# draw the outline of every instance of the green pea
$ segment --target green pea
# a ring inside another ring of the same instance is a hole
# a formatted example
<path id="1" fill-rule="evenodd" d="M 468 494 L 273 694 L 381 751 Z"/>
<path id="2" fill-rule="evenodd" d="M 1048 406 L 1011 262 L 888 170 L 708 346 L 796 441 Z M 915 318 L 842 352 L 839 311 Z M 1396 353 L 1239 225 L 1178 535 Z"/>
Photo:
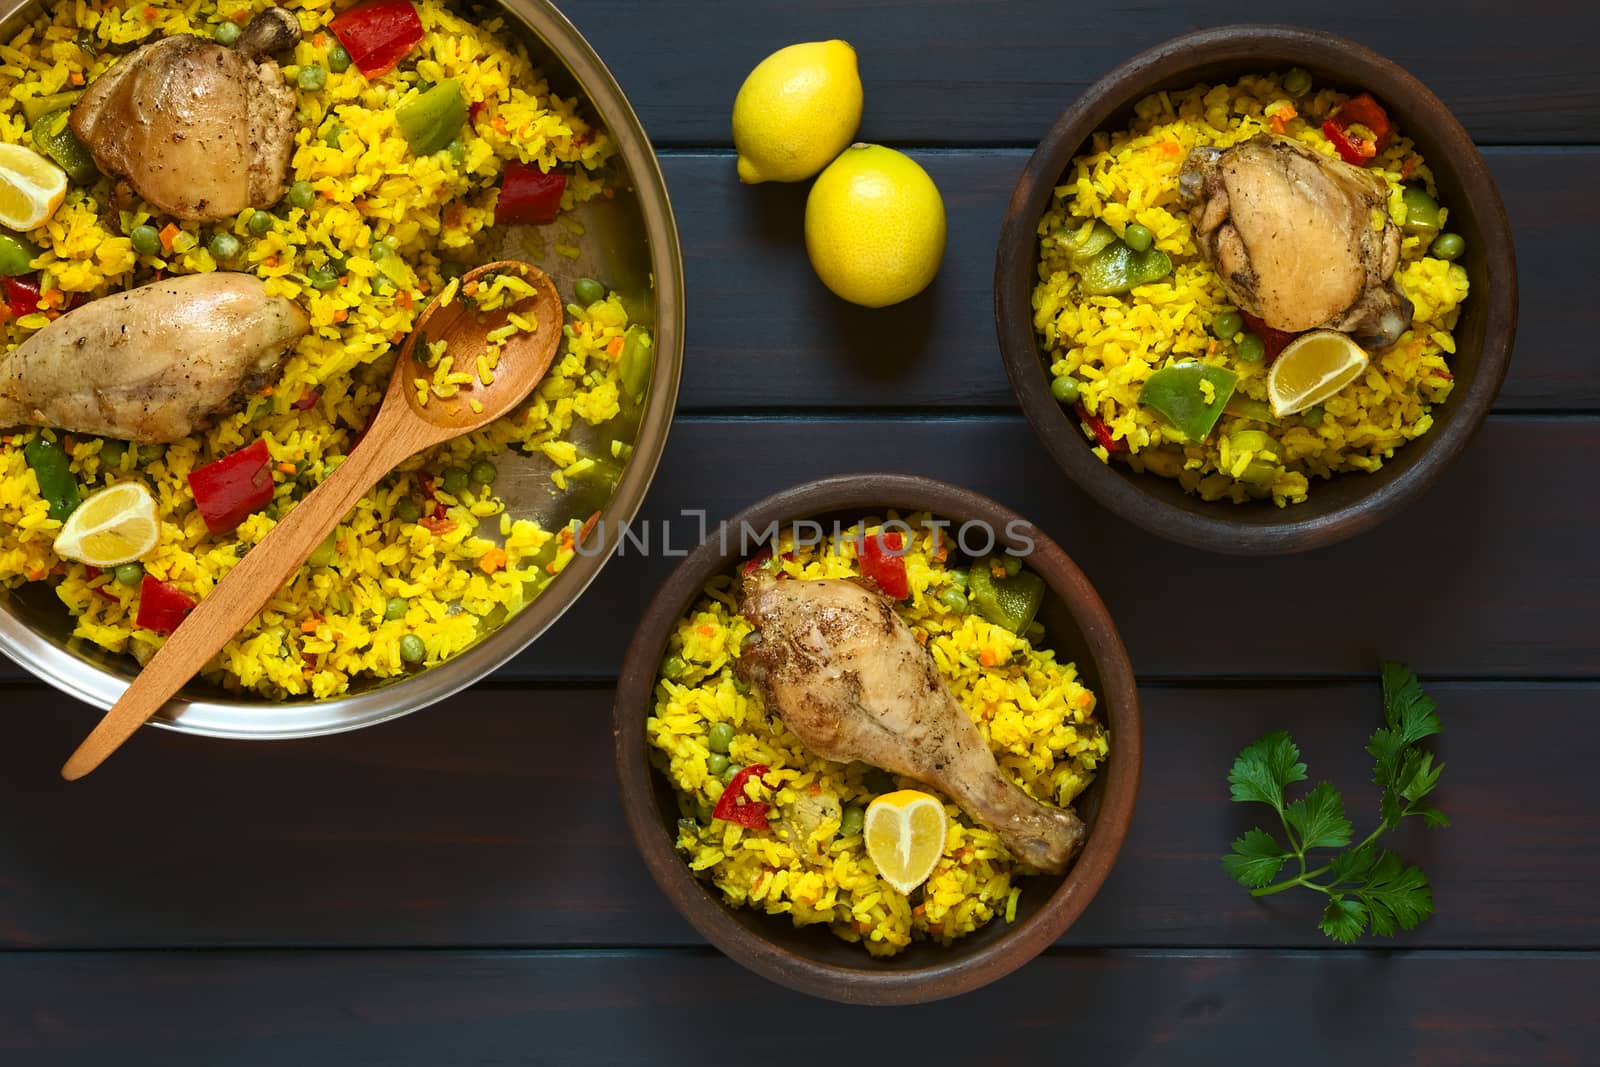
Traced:
<path id="1" fill-rule="evenodd" d="M 407 496 L 397 501 L 394 509 L 395 517 L 404 523 L 415 523 L 421 516 L 421 506 L 414 498 Z"/>
<path id="2" fill-rule="evenodd" d="M 737 776 L 744 768 L 741 765 L 730 763 L 723 772 L 722 779 L 724 786 L 729 786 Z"/>
<path id="3" fill-rule="evenodd" d="M 1241 361 L 1253 363 L 1261 361 L 1265 355 L 1265 345 L 1262 339 L 1258 335 L 1251 333 L 1246 333 L 1237 341 L 1236 352 L 1237 356 Z"/>
<path id="4" fill-rule="evenodd" d="M 1242 330 L 1244 325 L 1242 317 L 1236 310 L 1225 310 L 1215 315 L 1212 320 L 1211 331 L 1215 337 L 1226 340 L 1234 337 Z"/>
<path id="5" fill-rule="evenodd" d="M 384 617 L 386 621 L 396 621 L 404 618 L 407 613 L 409 605 L 406 599 L 398 597 L 388 599 L 385 608 Z"/>
<path id="6" fill-rule="evenodd" d="M 1464 239 L 1460 235 L 1453 233 L 1441 233 L 1433 242 L 1430 249 L 1431 254 L 1437 258 L 1448 261 L 1453 261 L 1463 254 L 1466 247 Z"/>
<path id="7" fill-rule="evenodd" d="M 964 591 L 968 590 L 969 582 L 969 577 L 967 571 L 963 569 L 957 569 L 949 572 L 949 576 L 956 587 Z"/>
<path id="8" fill-rule="evenodd" d="M 328 266 L 321 267 L 313 267 L 308 273 L 308 280 L 310 285 L 319 291 L 331 291 L 339 286 L 339 276 Z"/>
<path id="9" fill-rule="evenodd" d="M 348 132 L 348 128 L 341 123 L 334 123 L 324 134 L 322 139 L 325 146 L 337 149 L 341 147 L 341 140 L 344 134 Z"/>
<path id="10" fill-rule="evenodd" d="M 1319 426 L 1325 419 L 1325 408 L 1321 405 L 1316 405 L 1301 412 L 1300 417 L 1304 425 L 1311 427 Z"/>
<path id="11" fill-rule="evenodd" d="M 406 634 L 399 641 L 399 653 L 403 662 L 414 665 L 420 663 L 425 659 L 427 651 L 426 646 L 421 638 L 413 634 Z"/>
<path id="12" fill-rule="evenodd" d="M 276 220 L 270 212 L 257 210 L 250 218 L 247 223 L 247 230 L 253 235 L 259 237 L 264 236 L 271 231 Z"/>
<path id="13" fill-rule="evenodd" d="M 1001 558 L 1001 564 L 1007 578 L 1011 578 L 1015 577 L 1020 573 L 1022 565 L 1020 557 L 1012 555 L 1006 555 Z"/>
<path id="14" fill-rule="evenodd" d="M 140 445 L 137 456 L 139 465 L 148 465 L 164 458 L 166 453 L 165 445 Z"/>
<path id="15" fill-rule="evenodd" d="M 1305 95 L 1310 89 L 1312 85 L 1311 75 L 1306 70 L 1299 68 L 1293 68 L 1285 76 L 1283 83 L 1284 90 L 1292 96 L 1297 97 Z"/>
<path id="16" fill-rule="evenodd" d="M 129 236 L 136 253 L 146 256 L 156 256 L 162 251 L 159 233 L 155 227 L 145 224 L 136 227 L 130 232 Z"/>
<path id="17" fill-rule="evenodd" d="M 223 21 L 218 24 L 213 31 L 215 41 L 227 47 L 231 47 L 238 42 L 242 34 L 241 28 L 237 23 L 230 21 Z"/>
<path id="18" fill-rule="evenodd" d="M 714 807 L 703 799 L 696 802 L 696 818 L 698 822 L 704 825 L 708 825 L 713 821 L 714 815 Z"/>
<path id="19" fill-rule="evenodd" d="M 733 725 L 723 722 L 717 722 L 710 726 L 708 734 L 709 747 L 713 752 L 725 754 L 729 752 L 731 744 L 735 736 L 735 731 Z"/>
<path id="20" fill-rule="evenodd" d="M 454 139 L 446 146 L 446 150 L 452 163 L 458 166 L 462 165 L 466 160 L 466 149 L 464 143 L 459 139 Z"/>
<path id="21" fill-rule="evenodd" d="M 21 238 L 7 233 L 0 233 L 0 276 L 13 277 L 31 273 L 31 260 L 38 255 L 38 251 Z"/>
<path id="22" fill-rule="evenodd" d="M 938 596 L 938 601 L 946 607 L 955 612 L 962 613 L 967 612 L 969 605 L 967 597 L 960 589 L 950 587 L 941 591 Z"/>
<path id="23" fill-rule="evenodd" d="M 329 535 L 329 537 L 311 553 L 307 560 L 308 564 L 315 567 L 326 567 L 332 564 L 337 558 L 337 544 L 335 535 Z"/>
<path id="24" fill-rule="evenodd" d="M 466 469 L 459 467 L 450 467 L 443 472 L 442 485 L 444 491 L 453 495 L 457 495 L 465 491 L 469 487 L 470 475 Z"/>
<path id="25" fill-rule="evenodd" d="M 319 65 L 312 64 L 302 68 L 298 77 L 298 84 L 301 89 L 308 92 L 318 92 L 325 88 L 327 80 L 327 71 Z"/>
<path id="26" fill-rule="evenodd" d="M 239 255 L 242 249 L 242 243 L 232 233 L 220 232 L 213 236 L 209 246 L 211 252 L 216 261 L 223 262 L 228 261 Z"/>
<path id="27" fill-rule="evenodd" d="M 328 58 L 329 69 L 334 73 L 339 74 L 345 73 L 351 65 L 352 59 L 347 50 L 341 45 L 336 44 L 329 53 Z"/>
<path id="28" fill-rule="evenodd" d="M 720 777 L 724 773 L 730 762 L 727 756 L 719 753 L 711 753 L 706 760 L 707 772 L 714 777 Z"/>
<path id="29" fill-rule="evenodd" d="M 607 288 L 601 283 L 591 278 L 579 278 L 574 285 L 575 293 L 579 303 L 587 306 L 604 299 L 607 294 Z"/>
<path id="30" fill-rule="evenodd" d="M 120 584 L 128 586 L 134 586 L 140 584 L 144 575 L 144 567 L 139 562 L 131 562 L 117 566 L 114 571 L 115 580 Z"/>
<path id="31" fill-rule="evenodd" d="M 673 655 L 666 658 L 662 663 L 661 672 L 662 676 L 669 680 L 675 680 L 683 676 L 687 668 L 685 661 L 679 656 Z"/>
<path id="32" fill-rule="evenodd" d="M 842 810 L 840 826 L 838 831 L 840 836 L 849 837 L 861 834 L 864 824 L 864 809 L 857 805 L 849 805 Z"/>
<path id="33" fill-rule="evenodd" d="M 119 468 L 127 452 L 127 443 L 120 440 L 106 440 L 103 444 L 99 455 L 102 468 Z"/>
<path id="34" fill-rule="evenodd" d="M 393 253 L 393 249 L 385 240 L 377 239 L 371 242 L 367 256 L 375 263 L 388 259 Z"/>
<path id="35" fill-rule="evenodd" d="M 1134 252 L 1145 252 L 1154 244 L 1154 233 L 1143 225 L 1135 223 L 1126 227 L 1123 238 L 1124 243 Z"/>
<path id="36" fill-rule="evenodd" d="M 301 180 L 295 182 L 288 191 L 286 199 L 290 207 L 302 210 L 309 210 L 315 202 L 316 190 L 309 181 Z"/>
<path id="37" fill-rule="evenodd" d="M 1051 386 L 1052 396 L 1059 402 L 1065 404 L 1073 404 L 1077 402 L 1080 396 L 1080 384 L 1077 379 L 1069 375 L 1064 375 L 1053 379 Z"/>
<path id="38" fill-rule="evenodd" d="M 470 475 L 472 483 L 482 486 L 490 486 L 494 484 L 498 476 L 498 469 L 493 463 L 486 461 L 480 461 L 471 468 Z"/>

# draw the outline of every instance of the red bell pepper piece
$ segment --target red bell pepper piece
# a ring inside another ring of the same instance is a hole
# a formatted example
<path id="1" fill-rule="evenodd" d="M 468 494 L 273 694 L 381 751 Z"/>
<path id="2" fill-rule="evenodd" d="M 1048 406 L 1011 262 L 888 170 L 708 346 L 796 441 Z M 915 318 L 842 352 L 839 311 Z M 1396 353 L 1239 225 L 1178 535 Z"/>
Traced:
<path id="1" fill-rule="evenodd" d="M 902 534 L 896 531 L 884 532 L 880 530 L 878 534 L 864 537 L 861 543 L 858 562 L 863 575 L 875 582 L 886 595 L 895 600 L 904 600 L 911 594 L 904 558 L 900 554 L 904 549 L 904 539 Z"/>
<path id="2" fill-rule="evenodd" d="M 518 224 L 542 225 L 555 221 L 560 211 L 561 201 L 567 182 L 567 175 L 560 171 L 543 172 L 538 166 L 510 160 L 506 166 L 494 221 L 499 225 Z"/>
<path id="3" fill-rule="evenodd" d="M 139 606 L 136 618 L 136 626 L 161 634 L 169 635 L 175 631 L 187 615 L 196 606 L 197 601 L 177 589 L 146 574 L 142 581 Z"/>
<path id="4" fill-rule="evenodd" d="M 33 314 L 39 310 L 42 291 L 37 277 L 32 275 L 0 278 L 0 289 L 3 289 L 5 302 L 12 314 L 18 317 Z"/>
<path id="5" fill-rule="evenodd" d="M 1385 110 L 1370 94 L 1363 93 L 1347 101 L 1323 123 L 1322 132 L 1333 143 L 1343 161 L 1355 166 L 1365 166 L 1388 146 L 1393 136 L 1392 124 Z M 1356 131 L 1351 127 L 1360 127 L 1365 133 Z"/>
<path id="6" fill-rule="evenodd" d="M 292 405 L 295 410 L 303 411 L 308 410 L 316 406 L 320 398 L 320 391 L 313 389 L 307 388 L 299 399 Z"/>
<path id="7" fill-rule="evenodd" d="M 1076 406 L 1076 411 L 1080 419 L 1091 431 L 1105 449 L 1109 452 L 1117 453 L 1129 451 L 1129 447 L 1125 441 L 1115 438 L 1102 419 L 1091 413 L 1081 403 Z"/>
<path id="8" fill-rule="evenodd" d="M 375 79 L 395 68 L 423 39 L 424 31 L 419 15 L 410 0 L 369 0 L 331 20 L 329 28 L 350 55 L 353 62 L 368 79 Z"/>
<path id="9" fill-rule="evenodd" d="M 1287 345 L 1299 335 L 1296 333 L 1279 330 L 1266 325 L 1264 321 L 1247 313 L 1240 313 L 1250 331 L 1258 335 L 1263 341 L 1265 356 L 1265 362 L 1269 364 L 1276 359 Z"/>
<path id="10" fill-rule="evenodd" d="M 751 829 L 765 831 L 770 828 L 766 816 L 768 803 L 751 800 L 745 796 L 744 785 L 753 777 L 762 777 L 770 771 L 766 765 L 757 764 L 741 769 L 726 787 L 713 811 L 713 818 L 733 823 Z"/>
<path id="11" fill-rule="evenodd" d="M 192 471 L 189 475 L 189 483 L 199 509 L 210 531 L 217 534 L 231 531 L 249 515 L 266 506 L 273 498 L 275 486 L 271 470 L 271 459 L 265 440 L 260 438 L 253 444 L 224 458 Z"/>

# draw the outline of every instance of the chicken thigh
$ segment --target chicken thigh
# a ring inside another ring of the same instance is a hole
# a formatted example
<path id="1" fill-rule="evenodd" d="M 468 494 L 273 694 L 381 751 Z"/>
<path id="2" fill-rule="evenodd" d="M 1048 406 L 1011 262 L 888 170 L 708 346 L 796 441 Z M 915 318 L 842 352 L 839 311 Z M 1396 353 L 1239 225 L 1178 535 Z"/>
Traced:
<path id="1" fill-rule="evenodd" d="M 277 202 L 286 192 L 297 130 L 295 97 L 270 54 L 293 46 L 301 34 L 294 14 L 274 7 L 254 18 L 233 49 L 191 34 L 164 38 L 130 53 L 92 83 L 72 112 L 71 129 L 90 149 L 101 171 L 124 178 L 156 211 L 185 220 L 212 221 L 234 216 L 247 207 L 265 208 Z"/>
<path id="2" fill-rule="evenodd" d="M 1385 185 L 1370 173 L 1319 154 L 1294 141 L 1263 135 L 1225 150 L 1206 147 L 1193 149 L 1183 167 L 1179 183 L 1203 257 L 1216 269 L 1229 296 L 1240 307 L 1279 331 L 1298 332 L 1321 327 L 1347 332 L 1367 348 L 1388 348 L 1410 327 L 1414 307 L 1392 281 L 1400 250 L 1400 233 L 1385 212 Z"/>
<path id="3" fill-rule="evenodd" d="M 307 315 L 292 301 L 267 295 L 264 283 L 251 274 L 213 273 L 178 277 L 99 299 L 63 316 L 0 359 L 0 428 L 22 424 L 44 426 L 150 444 L 167 443 L 189 435 L 266 381 L 286 352 L 310 330 Z"/>
<path id="4" fill-rule="evenodd" d="M 742 612 L 756 627 L 760 639 L 743 652 L 736 667 L 742 677 L 761 691 L 766 703 L 813 754 L 838 762 L 856 760 L 924 782 L 946 792 L 962 809 L 992 829 L 1018 859 L 1044 871 L 1062 872 L 1086 836 L 1084 826 L 1073 811 L 1039 803 L 1003 775 L 978 729 L 941 678 L 932 659 L 884 598 L 849 580 L 779 580 L 756 573 L 745 580 Z"/>

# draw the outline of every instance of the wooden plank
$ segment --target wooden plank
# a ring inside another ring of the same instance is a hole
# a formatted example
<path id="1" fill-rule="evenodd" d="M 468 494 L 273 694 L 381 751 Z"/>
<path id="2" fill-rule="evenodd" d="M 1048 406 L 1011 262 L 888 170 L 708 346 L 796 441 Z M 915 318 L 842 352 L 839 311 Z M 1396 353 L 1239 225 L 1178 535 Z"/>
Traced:
<path id="1" fill-rule="evenodd" d="M 149 730 L 93 777 L 68 786 L 55 770 L 92 720 L 84 710 L 38 687 L 13 689 L 11 736 L 0 752 L 0 948 L 151 948 L 165 946 L 578 946 L 697 945 L 702 942 L 665 901 L 639 861 L 618 806 L 611 768 L 611 692 L 606 688 L 481 687 L 435 708 L 360 734 L 271 746 L 212 742 Z M 1374 825 L 1378 805 L 1363 745 L 1381 718 L 1376 678 L 1356 685 L 1145 687 L 1143 792 L 1124 851 L 1107 884 L 1063 943 L 1074 946 L 1324 947 L 1314 894 L 1298 891 L 1257 902 L 1220 872 L 1219 855 L 1266 811 L 1228 802 L 1225 774 L 1239 748 L 1273 729 L 1291 729 L 1314 779 L 1328 778 L 1343 790 L 1358 834 Z M 1391 844 L 1432 877 L 1438 916 L 1397 943 L 1409 946 L 1600 948 L 1593 889 L 1600 876 L 1600 817 L 1590 799 L 1600 740 L 1594 725 L 1597 685 L 1429 683 L 1446 727 L 1436 749 L 1447 766 L 1437 801 L 1455 823 L 1443 832 L 1406 827 Z"/>
<path id="2" fill-rule="evenodd" d="M 637 529 L 650 531 L 652 556 L 630 553 L 610 561 L 595 584 L 549 632 L 501 672 L 500 678 L 595 679 L 615 677 L 635 621 L 677 559 L 661 554 L 667 546 L 680 555 L 699 538 L 699 521 L 683 511 L 703 509 L 711 527 L 760 497 L 814 477 L 873 469 L 919 473 L 980 489 L 1035 521 L 1079 562 L 1106 600 L 1143 678 L 1368 675 L 1379 654 L 1408 658 L 1420 671 L 1453 677 L 1600 677 L 1600 630 L 1590 623 L 1600 594 L 1600 558 L 1593 550 L 1594 500 L 1574 487 L 1593 484 L 1592 458 L 1600 448 L 1600 418 L 1494 415 L 1457 466 L 1416 506 L 1373 532 L 1313 555 L 1254 559 L 1210 556 L 1137 530 L 1088 499 L 1055 467 L 1019 416 L 932 419 L 683 419 L 675 429 Z M 1223 626 L 1176 623 L 1173 583 L 1180 576 L 1201 575 L 1200 611 L 1220 611 Z M 1331 575 L 1364 576 L 1353 588 L 1335 588 Z M 21 669 L 6 662 L 0 677 L 20 677 Z M 662 522 L 670 522 L 670 542 L 662 542 Z"/>
<path id="3" fill-rule="evenodd" d="M 942 273 L 929 291 L 894 309 L 864 310 L 834 298 L 811 272 L 802 238 L 805 186 L 740 187 L 728 153 L 673 153 L 662 158 L 686 250 L 687 285 L 690 297 L 682 410 L 746 411 L 806 407 L 917 409 L 935 407 L 1016 409 L 998 353 L 992 313 L 994 250 L 1002 216 L 1028 153 L 1017 151 L 965 152 L 912 152 L 938 182 L 946 199 L 950 235 Z M 1600 274 L 1600 207 L 1591 191 L 1600 184 L 1600 150 L 1494 149 L 1486 153 L 1516 230 L 1523 309 L 1515 357 L 1499 403 L 1504 410 L 1600 408 L 1600 376 L 1594 375 L 1591 348 L 1574 340 L 1600 335 L 1600 308 L 1588 295 L 1589 280 Z"/>
<path id="4" fill-rule="evenodd" d="M 106 1063 L 418 1065 L 702 1063 L 709 1054 L 768 1064 L 811 1064 L 847 1052 L 845 1062 L 1012 1063 L 1019 1043 L 1047 1062 L 1162 1063 L 1352 1063 L 1553 1065 L 1591 1062 L 1600 1031 L 1592 1008 L 1598 961 L 1589 954 L 1342 953 L 1316 957 L 1289 954 L 1051 953 L 992 986 L 953 1002 L 871 1013 L 786 992 L 709 953 L 548 954 L 460 952 L 19 955 L 0 958 L 0 1053 L 32 1067 Z"/>
<path id="5" fill-rule="evenodd" d="M 562 8 L 595 45 L 659 144 L 728 145 L 731 104 L 746 74 L 765 54 L 793 42 L 841 36 L 857 48 L 867 103 L 861 139 L 902 144 L 1032 145 L 1087 86 L 1136 53 L 1182 33 L 1217 24 L 1285 21 L 1342 34 L 1389 56 L 1429 85 L 1477 140 L 1492 143 L 1593 143 L 1600 123 L 1600 91 L 1588 42 L 1600 32 L 1600 14 L 1593 6 L 1541 0 L 1509 5 L 1486 0 L 1452 3 L 1440 0 L 1397 7 L 1382 0 L 1355 0 L 1326 8 L 1285 9 L 1261 0 L 1241 0 L 1204 13 L 1182 0 L 1154 0 L 1131 11 L 1115 6 L 1063 8 L 1050 0 L 973 4 L 955 0 L 910 4 L 895 0 L 870 0 L 822 5 L 747 4 L 732 0 L 676 5 L 669 16 L 643 15 L 633 0 L 571 0 Z"/>

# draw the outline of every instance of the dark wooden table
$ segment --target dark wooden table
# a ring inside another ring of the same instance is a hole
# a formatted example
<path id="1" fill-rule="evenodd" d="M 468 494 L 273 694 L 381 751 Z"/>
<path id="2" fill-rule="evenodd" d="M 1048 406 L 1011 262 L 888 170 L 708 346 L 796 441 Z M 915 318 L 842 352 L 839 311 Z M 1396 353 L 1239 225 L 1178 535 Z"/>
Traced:
<path id="1" fill-rule="evenodd" d="M 224 744 L 151 731 L 86 783 L 64 785 L 54 771 L 94 715 L 8 665 L 0 671 L 7 724 L 0 765 L 0 1063 L 387 1064 L 690 1062 L 1086 1062 L 1600 1063 L 1600 708 L 1600 504 L 1600 299 L 1599 8 L 1555 0 L 1358 0 L 1293 12 L 1260 0 L 1122 5 L 882 0 L 819 3 L 571 0 L 566 8 L 622 81 L 660 149 L 686 246 L 691 314 L 680 417 L 644 512 L 655 521 L 698 506 L 717 517 L 803 478 L 867 468 L 925 473 L 977 488 L 1032 515 L 1080 561 L 1118 618 L 1143 688 L 1147 753 L 1140 807 L 1117 869 L 1079 923 L 1044 957 L 986 990 L 945 1006 L 877 1011 L 818 1003 L 756 980 L 706 947 L 666 904 L 638 861 L 616 802 L 608 748 L 611 687 L 632 621 L 672 561 L 620 558 L 553 632 L 493 678 L 439 708 L 357 735 L 273 745 Z M 1524 293 L 1520 342 L 1500 402 L 1465 459 L 1420 504 L 1371 535 L 1309 556 L 1252 560 L 1215 558 L 1149 537 L 1097 508 L 1059 477 L 1016 412 L 996 351 L 990 311 L 993 244 L 1007 195 L 1031 144 L 1081 88 L 1138 49 L 1197 26 L 1291 16 L 1348 35 L 1397 59 L 1434 88 L 1484 146 L 1515 225 Z M 1402 833 L 1399 848 L 1433 876 L 1438 916 L 1397 941 L 1334 949 L 1315 929 L 1315 901 L 1287 894 L 1259 904 L 1222 875 L 1215 859 L 1246 824 L 1222 780 L 1237 748 L 1269 729 L 1291 728 L 1312 768 L 1345 789 L 1359 825 L 1376 806 L 1362 747 L 1378 716 L 1378 657 L 1410 662 L 1441 704 L 1447 831 Z M 739 187 L 729 146 L 728 108 L 745 71 L 779 45 L 834 35 L 858 47 L 868 103 L 862 138 L 911 148 L 945 192 L 952 237 L 933 291 L 893 311 L 865 312 L 832 300 L 810 274 L 801 240 L 802 187 Z M 1181 627 L 1171 601 L 1179 578 L 1229 590 L 1217 625 Z"/>

